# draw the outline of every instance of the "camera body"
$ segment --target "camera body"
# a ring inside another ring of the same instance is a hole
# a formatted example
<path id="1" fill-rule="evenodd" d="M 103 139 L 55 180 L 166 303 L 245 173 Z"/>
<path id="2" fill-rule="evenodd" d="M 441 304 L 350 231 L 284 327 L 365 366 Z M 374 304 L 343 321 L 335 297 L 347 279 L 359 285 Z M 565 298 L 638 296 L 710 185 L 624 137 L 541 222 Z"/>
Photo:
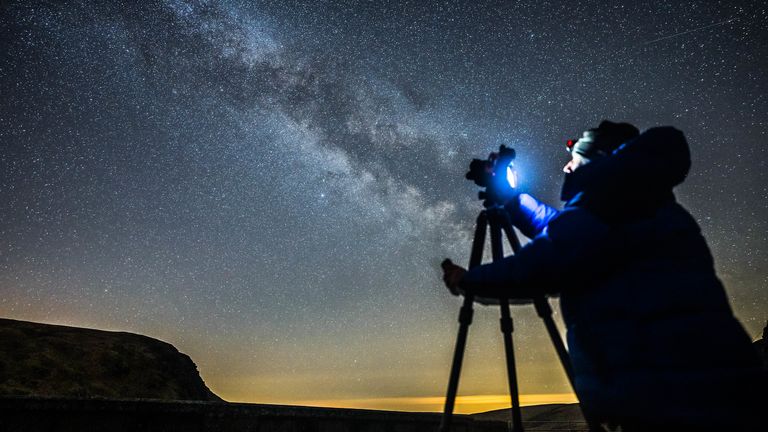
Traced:
<path id="1" fill-rule="evenodd" d="M 473 159 L 470 164 L 469 171 L 465 174 L 466 179 L 471 180 L 480 187 L 485 188 L 485 190 L 479 192 L 478 198 L 484 201 L 484 207 L 503 205 L 506 200 L 518 193 L 514 190 L 518 187 L 517 174 L 514 168 L 514 161 L 516 154 L 514 149 L 501 144 L 498 152 L 492 152 L 487 159 Z"/>

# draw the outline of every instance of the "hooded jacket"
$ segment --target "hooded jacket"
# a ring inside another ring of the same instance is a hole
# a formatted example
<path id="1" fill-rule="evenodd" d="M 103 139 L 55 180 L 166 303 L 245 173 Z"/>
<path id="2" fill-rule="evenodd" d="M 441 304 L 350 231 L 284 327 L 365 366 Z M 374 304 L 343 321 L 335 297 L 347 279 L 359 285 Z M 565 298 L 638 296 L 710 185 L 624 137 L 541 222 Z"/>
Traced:
<path id="1" fill-rule="evenodd" d="M 584 409 L 602 420 L 639 424 L 667 424 L 714 427 L 727 425 L 729 430 L 749 430 L 758 411 L 756 387 L 764 390 L 765 376 L 745 331 L 734 317 L 722 285 L 715 273 L 713 259 L 696 222 L 675 200 L 671 189 L 684 180 L 690 166 L 689 150 L 683 134 L 672 127 L 652 128 L 620 147 L 609 156 L 593 161 L 568 176 L 562 194 L 568 201 L 560 212 L 524 194 L 507 207 L 514 224 L 532 240 L 514 256 L 469 270 L 460 285 L 480 297 L 528 298 L 543 295 L 559 295 L 575 379 L 575 390 Z"/>

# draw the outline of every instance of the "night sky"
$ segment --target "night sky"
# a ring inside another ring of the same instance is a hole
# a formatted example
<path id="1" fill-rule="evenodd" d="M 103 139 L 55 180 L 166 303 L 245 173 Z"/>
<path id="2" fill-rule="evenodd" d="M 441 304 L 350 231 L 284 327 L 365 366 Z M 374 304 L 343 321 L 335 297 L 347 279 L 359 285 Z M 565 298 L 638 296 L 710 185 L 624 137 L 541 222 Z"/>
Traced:
<path id="1" fill-rule="evenodd" d="M 210 389 L 229 401 L 440 411 L 450 368 L 460 302 L 442 287 L 438 263 L 445 257 L 467 263 L 478 202 L 474 185 L 463 178 L 468 162 L 505 143 L 516 148 L 525 190 L 557 206 L 567 141 L 605 118 L 635 123 L 640 129 L 671 124 L 685 132 L 692 150 L 693 170 L 676 195 L 702 226 L 736 315 L 753 338 L 760 334 L 768 316 L 768 135 L 768 8 L 763 1 L 450 1 L 316 1 L 3 2 L 0 11 L 0 317 L 141 333 L 170 342 L 193 358 Z M 497 308 L 480 308 L 472 328 L 460 389 L 459 412 L 480 411 L 509 404 Z M 541 323 L 530 306 L 513 308 L 519 376 L 524 403 L 572 401 L 571 391 Z"/>

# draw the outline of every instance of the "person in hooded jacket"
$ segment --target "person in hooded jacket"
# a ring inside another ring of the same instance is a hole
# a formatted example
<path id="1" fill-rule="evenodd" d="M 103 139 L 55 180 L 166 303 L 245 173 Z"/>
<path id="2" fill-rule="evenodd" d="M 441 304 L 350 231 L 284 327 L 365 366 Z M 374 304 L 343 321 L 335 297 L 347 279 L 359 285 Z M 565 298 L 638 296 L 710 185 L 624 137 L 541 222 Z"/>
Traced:
<path id="1" fill-rule="evenodd" d="M 469 291 L 478 297 L 524 299 L 544 295 L 559 295 L 573 370 L 575 390 L 584 410 L 601 423 L 621 426 L 623 430 L 764 430 L 758 423 L 759 409 L 765 406 L 765 375 L 748 336 L 733 314 L 723 287 L 715 273 L 713 259 L 695 219 L 676 201 L 671 189 L 685 179 L 690 167 L 690 151 L 683 133 L 672 127 L 654 127 L 641 134 L 633 125 L 605 121 L 568 146 L 572 159 L 564 168 L 566 175 L 561 197 L 566 203 L 561 212 L 526 194 L 512 195 L 505 206 L 515 226 L 532 240 L 515 255 L 468 271 L 447 261 L 443 279 L 453 294 Z"/>

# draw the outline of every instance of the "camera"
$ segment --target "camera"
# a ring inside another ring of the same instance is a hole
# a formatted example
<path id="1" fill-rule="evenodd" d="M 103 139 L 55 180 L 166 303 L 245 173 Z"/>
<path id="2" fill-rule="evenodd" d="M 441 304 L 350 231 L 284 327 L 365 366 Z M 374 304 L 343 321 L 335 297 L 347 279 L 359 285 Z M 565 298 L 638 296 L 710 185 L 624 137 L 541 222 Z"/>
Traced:
<path id="1" fill-rule="evenodd" d="M 514 167 L 514 161 L 516 154 L 514 149 L 501 144 L 498 152 L 494 152 L 489 155 L 488 159 L 473 159 L 470 164 L 469 171 L 466 173 L 465 178 L 472 181 L 479 186 L 486 189 L 478 193 L 478 198 L 484 201 L 484 206 L 488 207 L 496 205 L 503 205 L 505 199 L 516 193 L 514 190 L 518 187 L 517 173 Z"/>

